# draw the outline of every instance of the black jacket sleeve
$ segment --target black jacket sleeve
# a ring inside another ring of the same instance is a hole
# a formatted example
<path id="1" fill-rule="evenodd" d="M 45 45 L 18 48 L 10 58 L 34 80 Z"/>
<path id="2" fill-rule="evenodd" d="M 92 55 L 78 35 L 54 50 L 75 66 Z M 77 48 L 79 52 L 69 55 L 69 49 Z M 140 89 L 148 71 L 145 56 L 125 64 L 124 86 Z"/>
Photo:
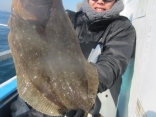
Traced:
<path id="1" fill-rule="evenodd" d="M 74 27 L 75 23 L 74 25 L 75 22 L 75 18 L 76 12 L 72 11 L 67 9 L 66 12 L 66 13 L 70 19 Z"/>
<path id="2" fill-rule="evenodd" d="M 106 33 L 104 46 L 103 51 L 103 52 L 99 57 L 97 63 L 94 65 L 97 67 L 99 78 L 99 92 L 102 92 L 106 90 L 112 86 L 118 78 L 122 78 L 121 77 L 125 71 L 130 60 L 134 52 L 136 36 L 136 33 L 134 27 L 133 27 L 128 19 L 120 20 L 121 21 L 114 21 L 109 28 L 111 28 L 110 29 L 107 35 Z"/>

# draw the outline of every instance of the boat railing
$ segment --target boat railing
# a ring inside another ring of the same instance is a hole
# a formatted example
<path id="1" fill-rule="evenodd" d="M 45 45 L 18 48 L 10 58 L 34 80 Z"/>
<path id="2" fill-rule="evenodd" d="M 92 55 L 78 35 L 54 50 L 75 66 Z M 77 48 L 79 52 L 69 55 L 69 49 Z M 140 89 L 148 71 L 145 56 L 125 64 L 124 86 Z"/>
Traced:
<path id="1" fill-rule="evenodd" d="M 10 101 L 11 100 L 17 96 L 17 91 L 16 93 L 17 85 L 17 80 L 15 75 L 13 78 L 11 78 L 5 82 L 1 84 L 0 85 L 0 93 L 1 91 L 0 96 L 0 109 L 1 109 L 7 105 Z M 0 62 L 2 62 L 8 59 L 12 58 L 11 51 L 9 50 L 1 52 L 0 53 Z"/>
<path id="2" fill-rule="evenodd" d="M 0 62 L 6 60 L 10 58 L 12 58 L 11 51 L 12 50 L 8 50 L 6 51 L 0 52 Z"/>

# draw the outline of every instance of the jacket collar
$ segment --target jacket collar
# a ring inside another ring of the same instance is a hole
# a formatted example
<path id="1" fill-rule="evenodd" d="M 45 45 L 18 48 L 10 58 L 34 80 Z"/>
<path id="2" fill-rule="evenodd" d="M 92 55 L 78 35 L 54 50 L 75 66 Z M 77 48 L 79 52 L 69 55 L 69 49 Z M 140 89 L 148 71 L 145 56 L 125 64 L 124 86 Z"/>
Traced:
<path id="1" fill-rule="evenodd" d="M 83 11 L 79 11 L 81 12 L 77 12 L 76 17 L 77 17 L 76 20 L 77 20 L 76 23 L 77 26 L 84 24 L 86 24 L 87 25 L 89 30 L 92 31 L 98 31 L 106 28 L 110 23 L 116 19 L 118 18 L 103 19 L 105 18 L 101 19 L 99 19 L 92 21 L 91 21 Z"/>

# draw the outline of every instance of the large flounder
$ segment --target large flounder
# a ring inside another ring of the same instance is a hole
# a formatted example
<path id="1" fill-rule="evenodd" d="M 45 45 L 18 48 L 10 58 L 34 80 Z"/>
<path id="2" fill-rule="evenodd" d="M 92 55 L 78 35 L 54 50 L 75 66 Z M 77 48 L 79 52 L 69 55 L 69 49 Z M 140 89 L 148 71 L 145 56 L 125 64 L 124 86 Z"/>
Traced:
<path id="1" fill-rule="evenodd" d="M 30 105 L 37 110 L 43 113 L 53 116 L 59 116 L 66 112 L 69 109 L 76 109 L 80 108 L 88 112 L 93 105 L 94 104 L 98 87 L 98 77 L 96 68 L 86 61 L 81 51 L 76 34 L 70 22 L 68 17 L 65 12 L 61 0 L 12 0 L 12 13 L 9 22 L 10 29 L 9 38 L 9 42 L 13 57 L 15 65 L 18 82 L 18 90 L 20 97 L 26 101 Z"/>

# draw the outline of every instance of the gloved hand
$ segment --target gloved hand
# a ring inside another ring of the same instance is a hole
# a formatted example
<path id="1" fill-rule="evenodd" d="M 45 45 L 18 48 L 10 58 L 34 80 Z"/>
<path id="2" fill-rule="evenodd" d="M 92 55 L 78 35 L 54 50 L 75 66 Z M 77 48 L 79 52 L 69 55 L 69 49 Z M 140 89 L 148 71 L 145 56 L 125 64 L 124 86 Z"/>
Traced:
<path id="1" fill-rule="evenodd" d="M 101 102 L 98 97 L 97 95 L 95 102 L 95 103 L 91 109 L 89 113 L 93 116 L 91 117 L 99 117 L 100 114 L 99 113 L 101 106 Z M 71 110 L 67 111 L 66 116 L 67 117 L 83 117 L 84 115 L 84 111 L 81 109 L 77 109 L 79 110 Z"/>
<path id="2" fill-rule="evenodd" d="M 83 117 L 85 112 L 81 109 L 77 109 L 79 110 L 71 110 L 67 111 L 66 116 L 67 117 Z"/>

